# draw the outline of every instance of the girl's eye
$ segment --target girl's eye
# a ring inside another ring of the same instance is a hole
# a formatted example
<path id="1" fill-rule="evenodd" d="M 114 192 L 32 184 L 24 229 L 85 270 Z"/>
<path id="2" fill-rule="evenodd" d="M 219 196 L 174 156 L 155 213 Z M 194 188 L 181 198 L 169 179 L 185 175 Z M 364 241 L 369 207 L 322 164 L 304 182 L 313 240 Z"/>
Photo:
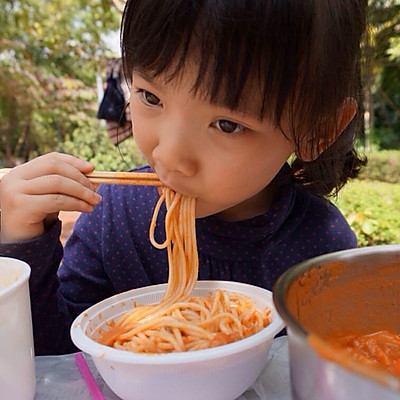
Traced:
<path id="1" fill-rule="evenodd" d="M 157 96 L 152 93 L 145 90 L 140 90 L 138 91 L 140 94 L 142 99 L 145 104 L 153 106 L 157 106 L 162 105 L 161 101 Z"/>
<path id="2" fill-rule="evenodd" d="M 243 126 L 237 123 L 228 120 L 224 120 L 220 119 L 222 120 L 217 120 L 214 124 L 216 128 L 224 132 L 225 133 L 235 133 L 240 132 L 244 130 Z"/>

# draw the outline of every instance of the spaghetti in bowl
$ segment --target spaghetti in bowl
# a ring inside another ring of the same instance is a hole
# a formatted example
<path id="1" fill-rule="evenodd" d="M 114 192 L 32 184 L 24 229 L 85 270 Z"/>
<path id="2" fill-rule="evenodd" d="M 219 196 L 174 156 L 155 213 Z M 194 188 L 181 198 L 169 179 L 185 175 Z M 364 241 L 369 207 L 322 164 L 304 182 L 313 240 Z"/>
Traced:
<path id="1" fill-rule="evenodd" d="M 198 281 L 192 293 L 193 296 L 205 296 L 220 289 L 228 292 L 246 296 L 253 300 L 259 309 L 271 309 L 270 316 L 271 322 L 257 333 L 240 340 L 223 345 L 201 350 L 157 354 L 139 353 L 118 349 L 101 344 L 95 339 L 99 332 L 105 330 L 136 304 L 152 304 L 160 301 L 166 290 L 166 284 L 152 286 L 136 289 L 116 295 L 91 307 L 76 318 L 71 328 L 71 337 L 76 346 L 86 353 L 91 355 L 100 374 L 111 389 L 123 400 L 184 399 L 233 400 L 253 384 L 266 364 L 269 350 L 275 335 L 283 329 L 284 324 L 276 312 L 273 304 L 271 291 L 254 286 L 236 282 L 214 281 Z"/>

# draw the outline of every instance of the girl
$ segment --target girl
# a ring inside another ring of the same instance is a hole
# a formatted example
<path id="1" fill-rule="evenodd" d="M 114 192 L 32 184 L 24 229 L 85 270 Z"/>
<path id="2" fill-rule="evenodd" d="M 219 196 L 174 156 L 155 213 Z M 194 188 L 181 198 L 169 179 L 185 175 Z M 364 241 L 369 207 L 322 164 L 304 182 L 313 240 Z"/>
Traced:
<path id="1" fill-rule="evenodd" d="M 271 289 L 276 278 L 290 266 L 313 256 L 356 246 L 356 239 L 342 215 L 325 197 L 338 191 L 348 179 L 356 176 L 362 161 L 357 157 L 353 145 L 360 109 L 359 49 L 364 27 L 366 0 L 280 0 L 217 1 L 195 0 L 128 0 L 123 17 L 121 36 L 124 69 L 131 88 L 130 104 L 136 142 L 149 164 L 137 170 L 157 172 L 162 182 L 177 191 L 196 198 L 196 224 L 200 266 L 199 279 L 239 280 Z M 121 291 L 166 281 L 168 265 L 165 251 L 154 249 L 148 240 L 148 229 L 158 193 L 154 187 L 103 185 L 96 194 L 84 174 L 94 169 L 92 165 L 68 155 L 51 153 L 16 168 L 1 181 L 2 229 L 1 255 L 21 258 L 32 267 L 31 292 L 36 354 L 62 353 L 75 350 L 69 339 L 69 325 L 75 316 L 92 304 Z M 59 242 L 60 226 L 57 215 L 60 210 L 83 211 L 64 250 Z M 163 240 L 161 228 L 157 240 Z"/>

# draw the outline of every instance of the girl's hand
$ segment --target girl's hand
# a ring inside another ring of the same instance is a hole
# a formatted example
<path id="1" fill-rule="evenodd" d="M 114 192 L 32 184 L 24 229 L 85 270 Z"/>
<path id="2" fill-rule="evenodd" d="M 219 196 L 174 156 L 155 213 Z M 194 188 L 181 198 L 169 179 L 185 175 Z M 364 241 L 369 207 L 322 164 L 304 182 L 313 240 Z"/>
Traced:
<path id="1" fill-rule="evenodd" d="M 28 240 L 42 235 L 45 231 L 45 227 L 57 219 L 59 211 L 71 211 L 90 212 L 101 200 L 101 196 L 94 192 L 94 187 L 84 174 L 90 172 L 95 168 L 92 164 L 70 155 L 58 153 L 51 153 L 39 157 L 25 164 L 16 167 L 1 179 L 0 186 L 1 225 L 1 241 L 19 241 Z"/>

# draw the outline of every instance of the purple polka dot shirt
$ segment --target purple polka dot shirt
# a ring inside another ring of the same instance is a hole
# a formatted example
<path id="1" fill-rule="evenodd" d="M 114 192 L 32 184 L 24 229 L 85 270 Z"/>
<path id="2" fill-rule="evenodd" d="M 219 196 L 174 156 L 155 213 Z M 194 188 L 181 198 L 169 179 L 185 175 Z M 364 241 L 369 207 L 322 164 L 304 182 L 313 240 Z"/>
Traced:
<path id="1" fill-rule="evenodd" d="M 36 355 L 57 354 L 76 351 L 69 337 L 69 327 L 74 318 L 88 307 L 105 298 L 130 289 L 167 281 L 168 271 L 166 250 L 154 249 L 149 240 L 149 227 L 155 204 L 159 196 L 156 188 L 124 185 L 103 185 L 98 189 L 104 200 L 89 214 L 82 214 L 78 219 L 71 235 L 63 249 L 59 239 L 61 224 L 57 222 L 44 236 L 25 242 L 0 244 L 0 255 L 22 259 L 32 267 L 30 287 Z M 238 222 L 225 222 L 214 216 L 197 219 L 196 228 L 199 257 L 199 279 L 211 279 L 240 281 L 271 289 L 277 278 L 290 267 L 306 259 L 325 253 L 356 247 L 356 238 L 340 211 L 328 201 L 317 197 L 297 186 L 289 178 L 281 188 L 274 204 L 266 214 Z M 163 225 L 165 209 L 161 210 L 155 237 L 161 242 L 164 235 Z M 138 170 L 149 171 L 148 167 L 142 167 Z"/>

